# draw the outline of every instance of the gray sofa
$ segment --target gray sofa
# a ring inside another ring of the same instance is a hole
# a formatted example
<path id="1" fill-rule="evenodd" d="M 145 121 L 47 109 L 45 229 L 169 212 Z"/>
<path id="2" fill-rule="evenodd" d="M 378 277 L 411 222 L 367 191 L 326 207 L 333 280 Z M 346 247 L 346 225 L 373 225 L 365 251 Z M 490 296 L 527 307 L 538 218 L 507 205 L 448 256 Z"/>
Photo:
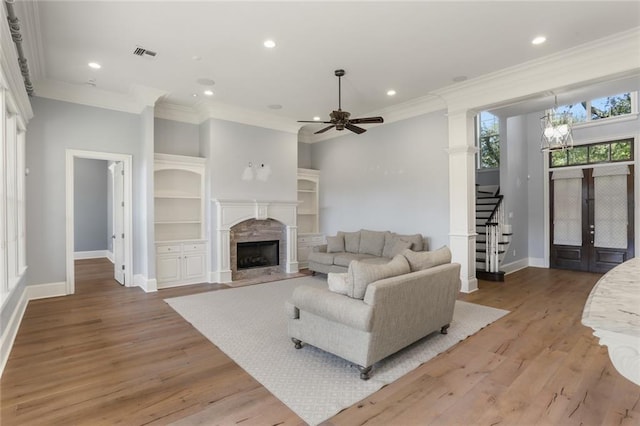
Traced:
<path id="1" fill-rule="evenodd" d="M 353 261 L 345 274 L 328 273 L 328 288 L 320 288 L 302 285 L 294 290 L 291 300 L 287 302 L 288 318 L 288 332 L 298 350 L 304 342 L 352 362 L 359 367 L 361 379 L 368 380 L 373 364 L 438 330 L 445 334 L 452 320 L 456 298 L 460 288 L 460 264 L 450 263 L 451 255 L 449 249 L 444 247 L 436 251 L 418 253 L 407 250 L 384 265 L 368 264 L 361 261 Z"/>
<path id="2" fill-rule="evenodd" d="M 410 235 L 402 235 L 386 231 L 363 230 L 353 232 L 338 232 L 336 236 L 327 236 L 327 244 L 315 247 L 308 257 L 308 267 L 313 273 L 318 272 L 327 274 L 334 272 L 346 272 L 351 261 L 356 260 L 372 264 L 383 264 L 389 262 L 392 258 L 406 249 L 410 249 L 414 251 L 424 251 L 427 246 L 422 235 L 418 234 Z"/>

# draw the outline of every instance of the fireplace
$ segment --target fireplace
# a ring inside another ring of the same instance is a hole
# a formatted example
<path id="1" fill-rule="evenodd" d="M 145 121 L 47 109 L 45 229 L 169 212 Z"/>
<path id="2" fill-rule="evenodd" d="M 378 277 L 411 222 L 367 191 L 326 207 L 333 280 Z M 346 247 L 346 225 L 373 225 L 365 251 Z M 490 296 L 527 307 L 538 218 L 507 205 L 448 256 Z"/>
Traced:
<path id="1" fill-rule="evenodd" d="M 262 241 L 240 242 L 237 243 L 237 270 L 241 270 L 255 268 L 261 268 L 279 265 L 279 240 L 272 240 L 268 241 Z"/>
<path id="2" fill-rule="evenodd" d="M 272 274 L 291 273 L 298 271 L 297 253 L 297 235 L 296 214 L 298 205 L 298 201 L 263 201 L 221 200 L 216 200 L 214 249 L 216 255 L 211 280 L 215 282 L 226 283 L 241 279 L 250 278 Z M 253 267 L 238 270 L 238 243 L 278 240 L 278 266 Z"/>

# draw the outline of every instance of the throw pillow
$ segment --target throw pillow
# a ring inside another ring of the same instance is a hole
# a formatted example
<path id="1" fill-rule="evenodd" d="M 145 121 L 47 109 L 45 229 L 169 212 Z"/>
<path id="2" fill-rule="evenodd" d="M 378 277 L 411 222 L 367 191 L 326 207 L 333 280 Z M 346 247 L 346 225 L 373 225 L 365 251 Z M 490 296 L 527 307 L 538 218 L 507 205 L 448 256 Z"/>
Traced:
<path id="1" fill-rule="evenodd" d="M 336 236 L 329 236 L 326 238 L 327 242 L 327 253 L 331 253 L 344 252 L 345 250 L 345 244 L 344 235 L 340 234 Z"/>
<path id="2" fill-rule="evenodd" d="M 412 244 L 411 242 L 398 239 L 393 244 L 390 248 L 389 251 L 390 256 L 388 257 L 392 258 L 398 255 L 403 253 L 403 251 L 411 248 Z"/>
<path id="3" fill-rule="evenodd" d="M 355 232 L 346 232 L 342 233 L 344 237 L 345 243 L 345 248 L 346 252 L 355 253 L 359 253 L 360 239 L 360 230 Z"/>
<path id="4" fill-rule="evenodd" d="M 396 237 L 402 240 L 411 242 L 412 244 L 413 245 L 409 248 L 414 251 L 420 251 L 424 250 L 423 236 L 421 234 L 405 235 L 395 234 Z"/>
<path id="5" fill-rule="evenodd" d="M 347 295 L 351 290 L 351 286 L 348 277 L 348 273 L 328 273 L 327 275 L 328 287 L 330 291 L 340 294 Z"/>
<path id="6" fill-rule="evenodd" d="M 369 254 L 380 257 L 382 254 L 385 242 L 385 232 L 366 230 L 360 230 L 360 237 L 359 254 Z"/>
<path id="7" fill-rule="evenodd" d="M 405 257 L 399 254 L 386 264 L 377 265 L 354 260 L 349 265 L 347 273 L 351 288 L 347 296 L 358 299 L 363 299 L 366 292 L 366 289 L 369 284 L 382 279 L 405 274 L 410 272 L 410 267 Z"/>
<path id="8" fill-rule="evenodd" d="M 447 246 L 444 246 L 434 251 L 416 252 L 409 250 L 402 251 L 402 254 L 408 261 L 412 272 L 418 271 L 451 262 L 451 252 Z"/>

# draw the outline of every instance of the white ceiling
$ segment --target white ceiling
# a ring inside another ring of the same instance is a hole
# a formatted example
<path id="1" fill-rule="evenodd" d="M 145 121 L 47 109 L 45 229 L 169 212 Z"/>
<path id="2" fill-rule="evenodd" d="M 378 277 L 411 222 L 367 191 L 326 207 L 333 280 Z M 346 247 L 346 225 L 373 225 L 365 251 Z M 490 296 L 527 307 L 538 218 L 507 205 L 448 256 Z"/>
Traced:
<path id="1" fill-rule="evenodd" d="M 89 80 L 94 78 L 97 89 L 127 94 L 134 85 L 153 87 L 169 94 L 161 102 L 190 107 L 202 103 L 247 109 L 295 120 L 308 120 L 317 115 L 327 120 L 329 112 L 337 107 L 337 80 L 333 73 L 336 68 L 344 68 L 342 107 L 354 116 L 361 116 L 425 95 L 434 90 L 454 84 L 453 78 L 465 76 L 470 79 L 640 26 L 640 1 L 567 1 L 563 2 L 531 1 L 327 2 L 286 2 L 82 1 L 40 1 L 22 12 L 33 16 L 21 17 L 27 33 L 39 39 L 29 41 L 33 51 L 27 52 L 36 89 L 47 80 L 86 87 Z M 215 96 L 208 98 L 201 94 L 206 87 L 196 82 L 201 78 L 213 79 Z M 132 55 L 137 45 L 158 52 L 155 60 Z M 545 35 L 548 42 L 534 47 L 530 42 L 536 35 Z M 263 40 L 274 39 L 277 45 L 274 49 L 263 48 Z M 87 65 L 91 60 L 102 64 L 101 70 L 92 70 Z M 386 96 L 387 89 L 396 89 L 397 96 Z M 275 104 L 283 106 L 278 111 L 267 107 Z"/>

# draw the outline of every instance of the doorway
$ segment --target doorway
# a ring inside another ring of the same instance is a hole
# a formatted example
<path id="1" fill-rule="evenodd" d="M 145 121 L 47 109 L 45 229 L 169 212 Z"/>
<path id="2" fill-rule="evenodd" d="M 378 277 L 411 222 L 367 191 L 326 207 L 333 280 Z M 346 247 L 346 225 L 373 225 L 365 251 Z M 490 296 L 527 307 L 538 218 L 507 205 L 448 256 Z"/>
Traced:
<path id="1" fill-rule="evenodd" d="M 550 245 L 550 267 L 600 273 L 604 273 L 634 256 L 635 243 L 634 238 L 634 164 L 600 164 L 599 166 L 553 170 L 549 175 L 551 232 Z"/>
<path id="2" fill-rule="evenodd" d="M 113 233 L 118 232 L 118 238 L 113 239 L 114 257 L 114 278 L 126 286 L 133 286 L 132 259 L 133 254 L 132 245 L 132 181 L 131 177 L 132 163 L 130 155 L 76 150 L 68 149 L 66 153 L 66 295 L 75 293 L 74 247 L 75 239 L 75 198 L 74 184 L 75 170 L 75 159 L 82 159 L 105 160 L 114 164 L 114 171 L 113 190 Z M 121 209 L 115 208 L 118 203 Z"/>

